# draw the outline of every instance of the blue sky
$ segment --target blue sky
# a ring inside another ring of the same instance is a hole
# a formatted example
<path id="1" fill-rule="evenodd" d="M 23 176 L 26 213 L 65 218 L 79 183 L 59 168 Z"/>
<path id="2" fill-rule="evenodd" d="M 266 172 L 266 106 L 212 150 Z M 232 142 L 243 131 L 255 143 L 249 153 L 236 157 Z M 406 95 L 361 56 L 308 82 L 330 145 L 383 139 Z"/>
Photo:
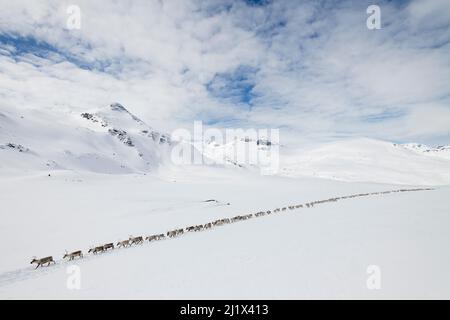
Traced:
<path id="1" fill-rule="evenodd" d="M 241 65 L 230 72 L 217 73 L 206 86 L 208 93 L 215 98 L 241 107 L 242 108 L 250 110 L 254 102 L 256 95 L 254 92 L 255 84 L 254 75 L 257 74 L 258 70 L 250 66 Z"/>
<path id="2" fill-rule="evenodd" d="M 369 31 L 366 26 L 366 8 L 372 1 L 202 1 L 198 0 L 160 1 L 22 1 L 2 1 L 0 19 L 0 90 L 2 108 L 69 108 L 73 110 L 86 110 L 118 101 L 153 125 L 170 130 L 180 127 L 189 127 L 196 119 L 215 126 L 230 126 L 264 128 L 282 128 L 291 139 L 324 139 L 339 136 L 366 136 L 399 142 L 414 141 L 435 144 L 450 143 L 450 2 L 443 0 L 400 1 L 379 1 L 382 29 Z M 66 29 L 67 7 L 74 4 L 81 8 L 81 30 Z"/>

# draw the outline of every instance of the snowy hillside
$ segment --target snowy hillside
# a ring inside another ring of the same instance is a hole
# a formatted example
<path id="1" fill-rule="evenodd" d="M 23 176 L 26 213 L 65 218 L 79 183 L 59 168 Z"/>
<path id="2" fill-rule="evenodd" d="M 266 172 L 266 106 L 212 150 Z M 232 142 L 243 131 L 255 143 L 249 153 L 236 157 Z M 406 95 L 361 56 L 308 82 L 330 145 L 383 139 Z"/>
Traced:
<path id="1" fill-rule="evenodd" d="M 448 159 L 450 160 L 450 146 L 444 146 L 430 147 L 426 145 L 422 144 L 412 143 L 408 143 L 400 145 L 395 145 L 401 148 L 402 147 L 406 149 L 414 151 L 420 154 L 422 154 L 439 158 L 443 158 Z"/>
<path id="2" fill-rule="evenodd" d="M 202 150 L 204 155 L 218 163 L 223 163 L 223 164 L 241 168 L 254 169 L 259 169 L 260 166 L 266 165 L 267 153 L 273 148 L 277 148 L 277 155 L 279 146 L 272 143 L 271 140 L 266 137 L 253 138 L 236 136 L 231 141 L 227 141 L 223 143 L 219 143 L 215 141 L 205 141 L 205 143 Z"/>
<path id="3" fill-rule="evenodd" d="M 0 0 L 0 299 L 227 299 L 450 299 L 450 0 L 367 1 L 261 0 L 102 1 Z M 253 314 L 272 316 L 245 303 L 235 308 L 233 318 Z"/>
<path id="4" fill-rule="evenodd" d="M 298 179 L 262 176 L 231 170 L 193 167 L 186 171 L 166 172 L 164 176 L 75 174 L 66 172 L 49 179 L 45 177 L 5 178 L 0 185 L 0 198 L 3 214 L 0 247 L 3 257 L 0 264 L 0 298 L 59 299 L 104 298 L 250 299 L 349 298 L 448 298 L 450 260 L 446 254 L 450 243 L 448 230 L 450 205 L 448 187 L 425 191 L 385 194 L 340 200 L 259 217 L 198 232 L 190 232 L 178 237 L 110 251 L 97 255 L 87 254 L 87 250 L 93 246 L 126 239 L 130 236 L 147 236 L 209 221 L 340 196 L 397 189 L 398 186 L 363 183 L 350 183 L 310 178 Z M 379 266 L 381 273 L 381 290 L 368 290 L 368 266 Z M 30 264 L 32 256 L 44 257 L 53 254 L 57 265 L 35 269 Z M 80 267 L 80 289 L 68 289 L 67 284 L 72 264 Z M 84 250 L 85 258 L 71 262 L 61 261 L 64 251 Z"/>
<path id="5" fill-rule="evenodd" d="M 290 146 L 274 144 L 269 140 L 262 140 L 241 138 L 224 144 L 220 144 L 213 142 L 207 143 L 204 149 L 204 153 L 213 159 L 225 159 L 226 164 L 241 168 L 253 169 L 258 168 L 258 164 L 250 164 L 245 161 L 239 161 L 236 150 L 245 150 L 246 153 L 244 159 L 248 159 L 249 150 L 255 150 L 257 158 L 263 158 L 270 148 L 278 148 L 280 165 L 278 174 L 291 177 L 301 177 L 306 176 L 347 181 L 360 181 L 401 184 L 444 185 L 450 184 L 450 147 L 441 146 L 433 148 L 418 144 L 406 144 L 402 145 L 368 138 L 357 138 L 336 141 L 325 144 L 312 145 L 307 148 L 295 149 Z"/>
<path id="6" fill-rule="evenodd" d="M 156 169 L 168 155 L 171 142 L 169 137 L 165 134 L 157 132 L 134 115 L 128 112 L 122 105 L 116 103 L 101 109 L 78 113 L 55 110 L 49 111 L 27 110 L 2 110 L 0 114 L 0 170 L 1 174 L 44 172 L 51 172 L 55 170 L 75 170 L 114 174 L 119 173 L 146 172 Z"/>
<path id="7" fill-rule="evenodd" d="M 433 157 L 429 153 L 411 149 L 410 145 L 399 145 L 383 141 L 365 138 L 338 141 L 302 150 L 290 150 L 282 155 L 281 171 L 282 175 L 294 177 L 309 176 L 347 181 L 367 181 L 383 183 L 434 185 L 450 185 L 450 160 L 447 156 L 447 150 L 433 151 Z"/>
<path id="8" fill-rule="evenodd" d="M 97 173 L 116 174 L 145 173 L 157 171 L 161 166 L 174 164 L 170 157 L 172 149 L 178 142 L 172 142 L 170 135 L 155 130 L 120 104 L 116 103 L 102 108 L 80 112 L 21 110 L 2 110 L 0 114 L 0 174 L 5 175 L 18 174 L 49 173 L 60 170 L 87 171 Z M 292 177 L 301 177 L 306 176 L 347 181 L 362 181 L 384 183 L 426 185 L 450 185 L 450 147 L 441 146 L 434 148 L 418 144 L 398 144 L 366 138 L 340 140 L 324 144 L 318 144 L 299 149 L 273 142 L 267 137 L 241 137 L 220 143 L 213 140 L 206 140 L 201 149 L 192 148 L 206 159 L 214 159 L 216 163 L 240 170 L 259 172 L 270 161 L 269 154 L 276 156 L 278 170 L 273 174 Z"/>
<path id="9" fill-rule="evenodd" d="M 449 187 L 441 187 L 409 193 L 377 193 L 401 188 L 445 184 L 450 184 L 450 161 L 443 155 L 445 148 L 429 152 L 410 146 L 369 139 L 344 140 L 300 150 L 274 143 L 267 139 L 239 139 L 223 144 L 208 140 L 201 154 L 210 159 L 225 159 L 225 165 L 173 165 L 170 155 L 174 143 L 168 135 L 157 131 L 118 103 L 102 108 L 77 112 L 24 110 L 2 110 L 0 114 L 0 200 L 3 214 L 0 226 L 0 250 L 4 258 L 0 264 L 0 298 L 295 298 L 413 298 L 448 297 L 450 259 L 441 253 L 448 251 L 449 235 L 446 229 L 449 224 Z M 149 236 L 201 224 L 202 232 L 187 232 L 178 237 L 110 251 L 99 255 L 88 254 L 89 248 L 126 239 L 131 236 Z M 259 173 L 259 166 L 236 159 L 236 150 L 257 150 L 258 156 L 277 149 L 280 153 L 280 172 L 267 177 Z M 367 268 L 372 265 L 380 266 L 383 276 L 383 291 L 367 290 Z M 66 266 L 80 266 L 81 290 L 68 290 Z M 35 270 L 30 264 L 31 256 L 44 257 L 54 256 L 56 264 Z M 373 192 L 377 195 L 323 202 L 313 207 L 298 205 L 343 196 Z M 240 223 L 204 227 L 209 222 L 253 214 Z M 65 251 L 83 250 L 85 258 L 69 263 L 61 260 Z M 255 214 L 286 207 L 280 214 L 268 214 L 255 218 Z M 411 277 L 421 284 L 410 288 Z"/>

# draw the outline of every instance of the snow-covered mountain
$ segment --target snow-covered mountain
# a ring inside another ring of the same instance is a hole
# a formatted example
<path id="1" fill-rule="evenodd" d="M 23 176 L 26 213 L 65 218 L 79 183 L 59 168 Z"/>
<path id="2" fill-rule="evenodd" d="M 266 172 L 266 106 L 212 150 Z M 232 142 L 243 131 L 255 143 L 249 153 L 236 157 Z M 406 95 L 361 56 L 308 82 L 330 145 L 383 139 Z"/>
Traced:
<path id="1" fill-rule="evenodd" d="M 147 172 L 156 169 L 167 158 L 171 143 L 169 136 L 153 129 L 118 103 L 114 103 L 109 106 L 80 113 L 61 111 L 16 110 L 0 111 L 0 170 L 4 173 L 19 171 L 27 172 L 57 170 L 65 169 L 72 170 L 91 171 L 101 173 L 118 173 Z"/>
<path id="2" fill-rule="evenodd" d="M 449 159 L 450 161 L 450 146 L 446 145 L 446 146 L 441 145 L 436 147 L 431 147 L 423 144 L 413 143 L 407 143 L 405 144 L 399 144 L 401 145 L 394 144 L 394 145 L 405 148 L 406 149 L 414 151 L 420 154 L 431 156 L 435 157 Z"/>
<path id="3" fill-rule="evenodd" d="M 178 142 L 172 142 L 170 136 L 154 129 L 119 103 L 114 103 L 106 107 L 80 112 L 29 110 L 4 110 L 0 112 L 0 170 L 1 174 L 32 173 L 36 172 L 47 173 L 58 170 L 86 171 L 111 174 L 142 173 L 152 172 L 167 164 L 173 164 L 170 157 L 172 149 Z M 355 138 L 314 145 L 308 148 L 298 149 L 272 142 L 269 137 L 243 137 L 221 143 L 211 140 L 206 141 L 201 149 L 191 148 L 203 156 L 207 165 L 213 163 L 240 170 L 258 171 L 271 160 L 276 160 L 279 169 L 275 174 L 292 177 L 302 177 L 306 176 L 348 181 L 361 181 L 385 183 L 424 185 L 443 185 L 450 184 L 450 146 L 441 146 L 434 148 L 419 144 L 400 144 L 365 138 Z M 268 154 L 277 158 L 268 159 Z"/>
<path id="4" fill-rule="evenodd" d="M 205 141 L 202 152 L 207 157 L 215 161 L 215 162 L 242 168 L 254 168 L 259 169 L 259 167 L 266 164 L 264 161 L 267 160 L 267 156 L 273 148 L 277 148 L 275 152 L 278 153 L 278 144 L 276 145 L 267 137 L 252 138 L 246 137 L 236 137 L 230 141 L 227 141 L 222 144 L 212 140 Z"/>
<path id="5" fill-rule="evenodd" d="M 347 181 L 367 181 L 383 183 L 434 185 L 445 185 L 450 183 L 450 161 L 444 148 L 433 151 L 433 155 L 422 150 L 434 150 L 425 146 L 419 150 L 411 148 L 411 144 L 401 145 L 383 141 L 365 138 L 354 138 L 325 144 L 305 150 L 292 151 L 284 155 L 281 170 L 283 175 L 298 177 L 299 176 L 312 176 Z"/>
<path id="6" fill-rule="evenodd" d="M 443 185 L 450 184 L 450 147 L 444 146 L 434 148 L 418 144 L 399 144 L 367 138 L 355 138 L 314 145 L 308 148 L 298 149 L 276 144 L 267 139 L 262 140 L 241 138 L 224 144 L 218 144 L 214 142 L 207 143 L 204 148 L 204 153 L 213 159 L 225 159 L 226 164 L 249 169 L 258 168 L 258 164 L 249 163 L 245 161 L 240 161 L 236 150 L 246 150 L 244 160 L 249 160 L 248 151 L 253 149 L 256 154 L 255 158 L 264 158 L 271 148 L 276 148 L 276 152 L 279 156 L 279 167 L 278 174 L 293 177 L 302 177 L 307 176 L 346 181 L 351 181 L 405 184 L 434 185 Z"/>

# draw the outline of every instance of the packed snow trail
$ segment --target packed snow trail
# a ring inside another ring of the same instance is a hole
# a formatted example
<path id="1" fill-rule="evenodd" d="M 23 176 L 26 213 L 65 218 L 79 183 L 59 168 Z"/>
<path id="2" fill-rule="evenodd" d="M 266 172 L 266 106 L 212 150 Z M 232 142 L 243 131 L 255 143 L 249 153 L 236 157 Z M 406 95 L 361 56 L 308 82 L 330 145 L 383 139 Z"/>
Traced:
<path id="1" fill-rule="evenodd" d="M 403 192 L 409 192 L 433 190 L 435 188 L 416 188 L 414 189 L 403 189 L 375 192 L 354 194 L 350 195 L 309 202 L 301 204 L 292 205 L 265 211 L 261 211 L 254 214 L 239 215 L 234 217 L 225 218 L 205 223 L 204 225 L 197 225 L 171 230 L 163 235 L 168 235 L 162 239 L 177 238 L 187 233 L 191 232 L 209 230 L 214 227 L 246 220 L 257 217 L 287 212 L 288 211 L 303 208 L 311 208 L 319 204 L 360 197 L 365 197 L 369 196 Z M 33 267 L 29 267 L 10 271 L 0 274 L 0 287 L 17 282 L 46 275 L 61 268 L 69 263 L 73 264 L 84 263 L 94 258 L 98 258 L 107 255 L 120 251 L 121 250 L 115 250 L 105 251 L 99 254 L 87 254 L 81 259 L 69 260 L 59 259 L 55 259 L 55 264 L 50 266 L 37 268 Z M 128 249 L 137 249 L 137 244 L 134 246 L 125 248 Z M 188 228 L 199 227 L 202 226 L 199 230 L 190 229 Z M 172 236 L 168 236 L 170 232 L 175 232 Z M 208 228 L 203 227 L 209 224 L 212 226 Z M 158 242 L 158 240 L 153 241 L 144 241 L 147 242 Z M 176 233 L 175 231 L 180 231 L 180 233 Z"/>

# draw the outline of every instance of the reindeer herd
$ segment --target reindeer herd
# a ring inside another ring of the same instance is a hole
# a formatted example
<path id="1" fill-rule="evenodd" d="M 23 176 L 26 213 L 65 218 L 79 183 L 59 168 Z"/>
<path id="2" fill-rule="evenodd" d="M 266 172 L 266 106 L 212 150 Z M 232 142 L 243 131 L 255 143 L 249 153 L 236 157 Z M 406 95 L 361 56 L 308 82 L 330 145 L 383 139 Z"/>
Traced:
<path id="1" fill-rule="evenodd" d="M 117 248 L 125 248 L 142 244 L 146 241 L 150 242 L 162 240 L 169 238 L 174 238 L 190 232 L 198 232 L 208 230 L 214 227 L 221 226 L 258 217 L 285 212 L 289 210 L 293 210 L 301 208 L 311 208 L 318 204 L 333 202 L 340 200 L 373 195 L 389 194 L 389 193 L 433 190 L 433 188 L 417 188 L 413 189 L 402 189 L 378 192 L 356 194 L 331 198 L 323 200 L 315 201 L 303 204 L 297 204 L 265 211 L 261 211 L 254 213 L 242 215 L 238 215 L 230 218 L 224 218 L 209 222 L 205 224 L 194 225 L 183 228 L 176 229 L 168 231 L 164 234 L 159 234 L 147 236 L 146 237 L 140 236 L 135 237 L 131 236 L 128 239 L 120 241 L 115 245 L 112 243 L 108 243 L 90 248 L 87 252 L 96 255 Z M 36 264 L 36 269 L 41 266 L 53 264 L 56 264 L 52 256 L 39 259 L 33 258 L 30 264 Z M 82 251 L 78 250 L 70 253 L 66 252 L 63 257 L 63 260 L 67 258 L 70 262 L 76 258 L 80 259 L 84 257 Z"/>

